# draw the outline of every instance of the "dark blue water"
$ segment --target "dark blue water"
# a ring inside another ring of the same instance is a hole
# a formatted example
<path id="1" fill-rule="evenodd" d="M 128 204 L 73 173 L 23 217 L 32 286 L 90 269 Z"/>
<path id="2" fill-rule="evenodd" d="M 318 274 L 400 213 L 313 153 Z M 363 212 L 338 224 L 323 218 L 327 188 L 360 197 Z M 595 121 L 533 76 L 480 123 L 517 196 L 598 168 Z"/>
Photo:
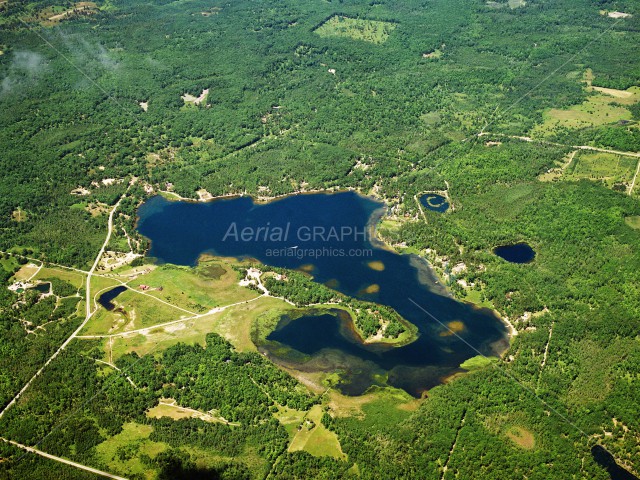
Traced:
<path id="1" fill-rule="evenodd" d="M 261 347 L 273 358 L 301 369 L 328 371 L 339 370 L 343 375 L 342 391 L 349 394 L 363 393 L 369 385 L 384 383 L 402 388 L 415 395 L 440 383 L 444 377 L 456 371 L 461 362 L 479 353 L 492 354 L 498 343 L 505 345 L 506 330 L 501 321 L 490 311 L 459 302 L 445 295 L 423 260 L 413 255 L 400 255 L 388 250 L 366 235 L 371 221 L 383 204 L 351 192 L 334 194 L 298 195 L 266 204 L 255 204 L 250 197 L 218 200 L 208 203 L 174 202 L 156 196 L 140 207 L 138 228 L 152 243 L 150 255 L 162 261 L 182 265 L 195 265 L 200 254 L 205 253 L 230 257 L 253 257 L 268 265 L 311 271 L 316 281 L 327 284 L 347 295 L 388 305 L 419 328 L 419 337 L 414 343 L 399 347 L 377 345 L 359 346 L 337 318 L 333 327 L 320 323 L 331 319 L 308 321 L 294 320 L 288 324 L 301 329 L 295 336 L 317 336 L 326 347 L 303 355 L 282 347 L 285 343 L 273 341 Z M 312 326 L 316 324 L 338 329 L 339 336 L 322 337 Z M 446 324 L 461 321 L 460 338 L 450 333 Z M 288 341 L 293 350 L 301 345 Z"/>
<path id="2" fill-rule="evenodd" d="M 614 458 L 605 448 L 600 445 L 596 445 L 592 447 L 591 452 L 593 457 L 596 462 L 607 470 L 612 480 L 638 480 L 638 477 L 637 477 L 622 467 L 618 465 Z"/>
<path id="3" fill-rule="evenodd" d="M 33 287 L 32 288 L 39 292 L 44 293 L 49 293 L 51 289 L 51 283 L 49 282 L 44 282 L 46 283 L 41 283 Z"/>
<path id="4" fill-rule="evenodd" d="M 510 262 L 522 264 L 531 262 L 535 257 L 535 252 L 527 243 L 519 243 L 513 245 L 499 246 L 494 249 L 494 253 L 504 259 Z"/>
<path id="5" fill-rule="evenodd" d="M 108 310 L 113 310 L 116 305 L 112 303 L 112 302 L 117 296 L 128 289 L 124 286 L 117 286 L 112 289 L 107 291 L 100 295 L 98 299 L 98 303 L 103 307 Z"/>
<path id="6" fill-rule="evenodd" d="M 441 213 L 447 211 L 450 205 L 445 196 L 437 194 L 429 193 L 421 196 L 419 200 L 422 206 L 427 209 L 433 211 Z"/>

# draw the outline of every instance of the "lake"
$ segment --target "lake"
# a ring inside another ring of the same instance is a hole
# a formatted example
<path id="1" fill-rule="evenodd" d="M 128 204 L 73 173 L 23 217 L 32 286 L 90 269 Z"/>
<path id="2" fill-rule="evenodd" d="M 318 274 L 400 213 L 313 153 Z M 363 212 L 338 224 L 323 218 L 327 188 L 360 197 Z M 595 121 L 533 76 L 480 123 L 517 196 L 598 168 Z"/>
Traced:
<path id="1" fill-rule="evenodd" d="M 111 302 L 120 294 L 127 290 L 127 287 L 123 286 L 118 286 L 101 294 L 98 299 L 98 303 L 107 310 L 112 310 L 117 306 Z"/>
<path id="2" fill-rule="evenodd" d="M 419 335 L 416 341 L 404 346 L 363 345 L 354 339 L 344 321 L 335 311 L 321 314 L 300 312 L 297 319 L 283 319 L 276 336 L 258 347 L 273 360 L 302 370 L 341 371 L 340 390 L 355 396 L 375 384 L 396 386 L 417 397 L 458 370 L 463 361 L 478 354 L 493 355 L 508 344 L 506 327 L 492 311 L 454 300 L 439 283 L 424 260 L 414 255 L 400 255 L 384 246 L 371 235 L 372 227 L 384 212 L 382 203 L 352 192 L 334 194 L 295 195 L 265 204 L 257 204 L 249 197 L 222 199 L 206 203 L 169 201 L 159 196 L 152 198 L 140 207 L 138 227 L 140 233 L 151 240 L 150 255 L 162 262 L 194 266 L 202 252 L 227 257 L 251 257 L 269 265 L 307 271 L 317 280 L 347 295 L 391 306 L 406 319 L 417 326 Z M 306 337 L 312 337 L 313 345 L 299 344 Z M 328 329 L 327 336 L 320 336 L 317 328 Z M 448 325 L 457 327 L 457 335 L 451 333 Z M 293 334 L 284 328 L 295 328 Z"/>
<path id="3" fill-rule="evenodd" d="M 535 259 L 535 252 L 527 243 L 516 243 L 518 244 L 499 246 L 494 248 L 493 252 L 505 260 L 514 263 L 522 264 L 525 263 L 529 263 Z"/>

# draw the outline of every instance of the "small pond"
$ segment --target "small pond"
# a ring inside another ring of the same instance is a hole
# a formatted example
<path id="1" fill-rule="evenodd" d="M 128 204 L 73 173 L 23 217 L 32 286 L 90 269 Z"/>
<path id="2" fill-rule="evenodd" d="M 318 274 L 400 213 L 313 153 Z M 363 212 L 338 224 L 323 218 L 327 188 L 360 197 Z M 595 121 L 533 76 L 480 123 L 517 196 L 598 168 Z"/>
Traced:
<path id="1" fill-rule="evenodd" d="M 100 295 L 98 299 L 98 303 L 103 307 L 108 310 L 113 310 L 117 306 L 111 302 L 118 296 L 118 295 L 127 290 L 127 287 L 123 286 L 118 286 Z"/>
<path id="2" fill-rule="evenodd" d="M 51 283 L 49 282 L 44 282 L 46 283 L 41 283 L 34 286 L 33 289 L 41 293 L 49 293 L 51 289 Z"/>
<path id="3" fill-rule="evenodd" d="M 440 213 L 444 213 L 448 210 L 450 205 L 446 197 L 438 194 L 432 193 L 428 193 L 421 196 L 419 200 L 421 205 L 426 209 Z"/>
<path id="4" fill-rule="evenodd" d="M 493 254 L 494 253 L 508 262 L 522 264 L 531 262 L 535 257 L 536 253 L 527 243 L 519 243 L 518 244 L 499 246 L 493 249 Z"/>

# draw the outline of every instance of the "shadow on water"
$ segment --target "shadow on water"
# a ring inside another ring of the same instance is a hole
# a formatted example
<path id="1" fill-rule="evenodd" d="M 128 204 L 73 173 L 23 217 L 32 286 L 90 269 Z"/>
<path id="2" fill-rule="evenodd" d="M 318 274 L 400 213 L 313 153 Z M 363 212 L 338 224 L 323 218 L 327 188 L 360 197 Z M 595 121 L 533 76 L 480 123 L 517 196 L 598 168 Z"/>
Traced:
<path id="1" fill-rule="evenodd" d="M 596 445 L 592 447 L 591 452 L 594 459 L 597 463 L 607 470 L 612 480 L 639 480 L 637 476 L 636 476 L 617 464 L 614 458 L 605 448 L 600 445 Z"/>
<path id="2" fill-rule="evenodd" d="M 491 356 L 508 345 L 506 327 L 492 311 L 454 300 L 439 284 L 425 260 L 415 255 L 400 255 L 385 248 L 377 240 L 364 235 L 380 213 L 382 204 L 352 192 L 335 194 L 297 195 L 266 204 L 255 204 L 249 196 L 203 203 L 169 201 L 155 196 L 139 208 L 138 230 L 151 240 L 151 255 L 162 261 L 182 265 L 195 265 L 200 255 L 206 253 L 227 257 L 251 257 L 269 265 L 310 272 L 318 283 L 327 283 L 346 295 L 390 306 L 418 328 L 418 338 L 412 343 L 398 347 L 355 344 L 340 316 L 334 312 L 326 316 L 312 312 L 306 315 L 299 313 L 294 321 L 284 319 L 280 341 L 273 340 L 264 347 L 275 361 L 279 359 L 298 369 L 321 371 L 339 370 L 343 379 L 340 389 L 349 394 L 360 394 L 370 385 L 388 384 L 405 390 L 415 396 L 442 382 L 444 378 L 457 371 L 461 363 L 479 353 Z M 308 234 L 315 229 L 333 229 L 338 232 L 355 231 L 354 235 L 308 238 Z M 258 237 L 249 235 L 241 239 L 241 231 L 254 232 L 261 227 L 265 228 Z M 413 300 L 435 317 L 437 322 L 409 300 Z M 296 339 L 314 337 L 306 347 Z M 460 337 L 451 334 L 448 325 L 455 325 Z M 288 234 L 275 235 L 277 227 Z M 315 349 L 306 353 L 300 350 L 311 346 Z M 319 325 L 329 330 L 324 335 Z"/>

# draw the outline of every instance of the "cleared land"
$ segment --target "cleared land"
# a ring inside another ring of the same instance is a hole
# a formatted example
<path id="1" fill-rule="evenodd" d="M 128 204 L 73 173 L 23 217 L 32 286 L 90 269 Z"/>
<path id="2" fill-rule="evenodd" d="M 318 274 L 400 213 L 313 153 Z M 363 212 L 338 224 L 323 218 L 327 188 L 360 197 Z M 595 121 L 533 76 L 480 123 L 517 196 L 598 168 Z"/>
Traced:
<path id="1" fill-rule="evenodd" d="M 625 120 L 629 122 L 632 118 L 631 112 L 626 108 L 615 103 L 621 103 L 619 98 L 600 93 L 590 96 L 586 101 L 579 105 L 573 106 L 568 109 L 552 109 L 544 113 L 544 123 L 533 130 L 532 133 L 534 136 L 539 135 L 543 136 L 550 133 L 555 129 L 559 127 L 564 127 L 573 129 L 603 125 Z"/>
<path id="2" fill-rule="evenodd" d="M 128 475 L 140 475 L 144 478 L 153 478 L 153 471 L 141 461 L 140 455 L 145 454 L 153 459 L 160 453 L 170 448 L 167 444 L 149 440 L 149 436 L 153 431 L 153 427 L 149 425 L 143 425 L 136 423 L 124 423 L 122 432 L 110 438 L 96 447 L 96 453 L 98 457 L 110 471 Z"/>
<path id="3" fill-rule="evenodd" d="M 632 228 L 636 229 L 640 229 L 640 216 L 635 215 L 637 216 L 630 216 L 625 218 L 625 220 L 626 224 Z"/>
<path id="4" fill-rule="evenodd" d="M 535 445 L 535 439 L 533 434 L 529 431 L 521 427 L 517 426 L 512 426 L 507 430 L 506 434 L 508 438 L 514 442 L 518 446 L 528 450 L 533 449 Z"/>
<path id="5" fill-rule="evenodd" d="M 322 425 L 321 420 L 323 413 L 322 405 L 314 405 L 309 411 L 288 448 L 290 452 L 303 450 L 315 456 L 330 456 L 339 459 L 346 460 L 346 456 L 342 451 L 337 435 Z"/>
<path id="6" fill-rule="evenodd" d="M 82 273 L 76 271 L 59 268 L 49 267 L 43 267 L 34 278 L 34 280 L 42 280 L 54 277 L 67 282 L 71 284 L 78 289 L 83 287 L 86 276 Z"/>
<path id="7" fill-rule="evenodd" d="M 323 37 L 330 37 L 334 36 L 350 38 L 356 40 L 361 40 L 376 44 L 381 44 L 387 41 L 391 33 L 396 28 L 396 24 L 389 22 L 373 20 L 356 19 L 337 15 L 330 18 L 315 30 L 315 33 Z"/>
<path id="8" fill-rule="evenodd" d="M 599 152 L 589 153 L 580 152 L 575 157 L 573 161 L 566 169 L 564 174 L 564 178 L 569 179 L 586 179 L 602 181 L 610 188 L 617 186 L 622 191 L 626 190 L 632 179 L 636 168 L 637 160 L 634 158 Z"/>
<path id="9" fill-rule="evenodd" d="M 247 300 L 257 297 L 258 293 L 238 285 L 238 276 L 228 263 L 221 262 L 204 262 L 194 269 L 171 265 L 160 266 L 147 273 L 140 275 L 128 282 L 129 286 L 145 292 L 152 296 L 182 308 L 198 313 L 202 313 L 216 307 Z M 125 271 L 120 275 L 126 275 L 129 271 Z"/>
<path id="10" fill-rule="evenodd" d="M 15 279 L 19 281 L 25 281 L 31 279 L 38 271 L 39 266 L 33 263 L 28 263 L 20 268 L 14 275 Z"/>
<path id="11" fill-rule="evenodd" d="M 237 423 L 229 422 L 212 411 L 208 412 L 204 412 L 189 408 L 183 407 L 177 404 L 176 400 L 170 398 L 168 399 L 164 398 L 160 400 L 158 405 L 148 410 L 147 416 L 154 418 L 168 417 L 177 420 L 185 418 L 196 418 L 209 423 L 222 423 L 230 425 L 240 425 Z"/>
<path id="12" fill-rule="evenodd" d="M 543 114 L 544 122 L 532 130 L 532 137 L 549 135 L 558 128 L 564 127 L 573 129 L 598 126 L 623 121 L 632 121 L 632 114 L 627 107 L 640 101 L 640 87 L 635 86 L 625 90 L 620 90 L 592 86 L 593 73 L 588 69 L 583 77 L 583 81 L 586 85 L 585 90 L 591 94 L 584 103 L 572 106 L 567 109 L 551 109 Z"/>
<path id="13" fill-rule="evenodd" d="M 282 424 L 289 435 L 289 439 L 293 439 L 298 434 L 298 428 L 302 423 L 306 413 L 305 411 L 296 410 L 285 406 L 277 405 L 278 410 L 274 413 L 274 417 Z"/>
<path id="14" fill-rule="evenodd" d="M 173 306 L 162 303 L 152 297 L 133 290 L 126 290 L 115 298 L 112 302 L 116 306 L 111 312 L 100 307 L 81 335 L 110 335 L 139 329 L 152 327 L 157 324 L 165 323 L 189 316 L 188 313 Z M 95 299 L 110 288 L 110 286 L 101 290 L 96 290 Z"/>
<path id="15" fill-rule="evenodd" d="M 142 332 L 134 333 L 129 336 L 112 337 L 111 344 L 113 360 L 129 352 L 135 352 L 140 355 L 164 350 L 180 342 L 190 344 L 205 344 L 206 335 L 211 332 L 218 333 L 229 340 L 238 350 L 245 351 L 255 350 L 255 346 L 251 340 L 251 332 L 252 322 L 265 314 L 278 310 L 284 310 L 291 307 L 283 301 L 276 299 L 265 297 L 253 302 L 232 307 L 224 311 L 173 323 L 166 326 L 151 327 Z M 108 353 L 110 342 L 106 341 L 106 349 Z"/>

